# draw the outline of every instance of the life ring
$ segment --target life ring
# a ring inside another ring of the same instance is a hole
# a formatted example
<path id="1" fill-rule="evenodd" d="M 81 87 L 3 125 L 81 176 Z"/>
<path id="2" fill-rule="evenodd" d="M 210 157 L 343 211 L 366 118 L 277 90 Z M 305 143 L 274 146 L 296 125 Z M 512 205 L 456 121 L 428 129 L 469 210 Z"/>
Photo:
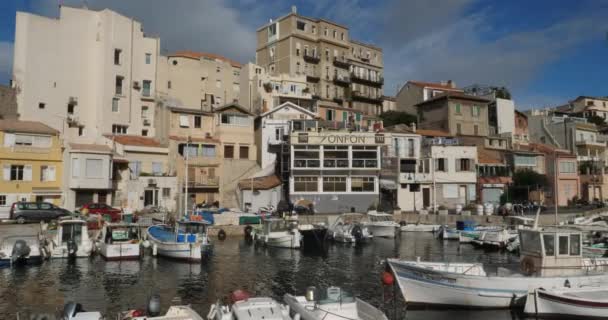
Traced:
<path id="1" fill-rule="evenodd" d="M 531 257 L 523 257 L 520 263 L 520 267 L 523 273 L 527 275 L 531 275 L 535 273 L 536 271 L 536 267 L 534 261 Z"/>
<path id="2" fill-rule="evenodd" d="M 225 240 L 227 235 L 226 236 L 226 232 L 222 229 L 220 229 L 217 236 L 219 237 L 217 238 L 221 241 Z"/>

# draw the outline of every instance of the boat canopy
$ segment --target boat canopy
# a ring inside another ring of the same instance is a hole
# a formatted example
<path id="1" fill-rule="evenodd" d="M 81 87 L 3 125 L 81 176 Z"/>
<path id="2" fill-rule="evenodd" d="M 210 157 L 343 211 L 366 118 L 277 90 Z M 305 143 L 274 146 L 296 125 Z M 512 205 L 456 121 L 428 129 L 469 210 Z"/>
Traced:
<path id="1" fill-rule="evenodd" d="M 355 301 L 354 296 L 346 291 L 343 290 L 339 287 L 332 287 L 327 288 L 326 290 L 319 290 L 318 294 L 319 294 L 317 302 L 319 305 L 335 303 L 351 303 Z"/>
<path id="2" fill-rule="evenodd" d="M 287 231 L 293 228 L 297 223 L 298 222 L 293 220 L 271 219 L 265 219 L 264 222 L 264 233 L 274 232 Z"/>
<path id="3" fill-rule="evenodd" d="M 549 229 L 551 230 L 520 230 L 520 250 L 523 255 L 556 259 L 582 256 L 582 236 L 580 232 L 571 230 Z"/>

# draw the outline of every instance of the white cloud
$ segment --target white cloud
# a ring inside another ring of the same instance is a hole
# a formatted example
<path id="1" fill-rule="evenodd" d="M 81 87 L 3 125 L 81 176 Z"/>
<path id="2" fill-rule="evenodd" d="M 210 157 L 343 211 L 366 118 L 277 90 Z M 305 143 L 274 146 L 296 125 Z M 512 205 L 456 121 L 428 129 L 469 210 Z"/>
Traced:
<path id="1" fill-rule="evenodd" d="M 13 50 L 13 42 L 0 42 L 0 82 L 8 81 L 11 77 L 12 70 Z"/>

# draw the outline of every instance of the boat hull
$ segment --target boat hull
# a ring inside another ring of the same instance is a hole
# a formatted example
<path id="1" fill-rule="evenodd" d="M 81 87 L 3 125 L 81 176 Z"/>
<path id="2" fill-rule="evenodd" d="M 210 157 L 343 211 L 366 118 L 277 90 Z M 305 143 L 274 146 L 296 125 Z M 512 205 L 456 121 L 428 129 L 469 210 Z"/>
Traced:
<path id="1" fill-rule="evenodd" d="M 155 239 L 150 239 L 153 247 L 156 246 L 155 250 L 157 255 L 173 259 L 186 261 L 193 262 L 198 262 L 202 260 L 202 247 L 200 243 L 173 243 L 161 242 Z"/>
<path id="2" fill-rule="evenodd" d="M 395 226 L 383 225 L 375 225 L 371 224 L 367 226 L 370 232 L 374 237 L 378 237 L 395 238 L 396 234 L 397 227 Z"/>
<path id="3" fill-rule="evenodd" d="M 277 237 L 269 236 L 270 237 L 262 236 L 256 236 L 256 241 L 270 247 L 285 248 L 300 248 L 300 240 L 292 235 L 286 235 L 284 236 L 275 236 Z"/>
<path id="4" fill-rule="evenodd" d="M 604 299 L 602 301 L 586 299 L 574 296 L 567 296 L 549 291 L 537 289 L 529 293 L 525 307 L 524 313 L 531 315 L 550 316 L 575 316 L 578 318 L 606 318 L 608 315 L 608 300 Z M 602 293 L 605 297 L 606 290 Z"/>
<path id="5" fill-rule="evenodd" d="M 435 232 L 439 230 L 441 226 L 437 225 L 419 225 L 407 224 L 409 225 L 401 226 L 399 231 L 404 232 Z"/>
<path id="6" fill-rule="evenodd" d="M 509 277 L 477 275 L 465 275 L 468 265 L 472 268 L 475 264 L 462 264 L 460 273 L 432 270 L 413 261 L 404 262 L 389 258 L 389 264 L 396 278 L 405 300 L 408 305 L 445 306 L 480 309 L 504 309 L 524 306 L 529 286 L 538 287 L 559 287 L 564 285 L 567 278 L 573 287 L 582 284 L 591 282 L 600 283 L 608 283 L 608 275 L 569 277 L 529 277 L 517 276 Z"/>
<path id="7" fill-rule="evenodd" d="M 127 243 L 109 244 L 101 243 L 99 253 L 104 259 L 112 261 L 115 260 L 136 260 L 140 258 L 141 250 L 139 243 Z"/>

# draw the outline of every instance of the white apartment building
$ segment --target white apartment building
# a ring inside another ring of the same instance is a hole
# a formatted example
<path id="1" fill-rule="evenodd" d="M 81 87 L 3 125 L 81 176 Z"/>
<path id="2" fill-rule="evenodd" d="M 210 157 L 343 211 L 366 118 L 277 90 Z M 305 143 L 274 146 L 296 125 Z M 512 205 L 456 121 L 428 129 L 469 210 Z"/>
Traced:
<path id="1" fill-rule="evenodd" d="M 261 114 L 271 110 L 280 105 L 286 102 L 290 102 L 294 104 L 316 113 L 316 100 L 313 100 L 313 94 L 311 93 L 304 74 L 299 74 L 292 76 L 286 73 L 271 75 L 262 67 L 252 63 L 248 63 L 241 69 L 240 92 L 240 96 L 239 100 L 242 106 L 249 109 L 253 114 Z"/>
<path id="2" fill-rule="evenodd" d="M 411 187 L 410 184 L 414 183 L 413 179 L 420 156 L 421 136 L 413 133 L 403 133 L 391 132 L 387 134 L 388 144 L 387 153 L 383 159 L 383 166 L 393 172 L 398 172 L 396 187 L 397 191 L 397 206 L 403 211 L 413 211 L 422 207 L 422 196 L 420 191 L 415 189 L 419 187 Z"/>

